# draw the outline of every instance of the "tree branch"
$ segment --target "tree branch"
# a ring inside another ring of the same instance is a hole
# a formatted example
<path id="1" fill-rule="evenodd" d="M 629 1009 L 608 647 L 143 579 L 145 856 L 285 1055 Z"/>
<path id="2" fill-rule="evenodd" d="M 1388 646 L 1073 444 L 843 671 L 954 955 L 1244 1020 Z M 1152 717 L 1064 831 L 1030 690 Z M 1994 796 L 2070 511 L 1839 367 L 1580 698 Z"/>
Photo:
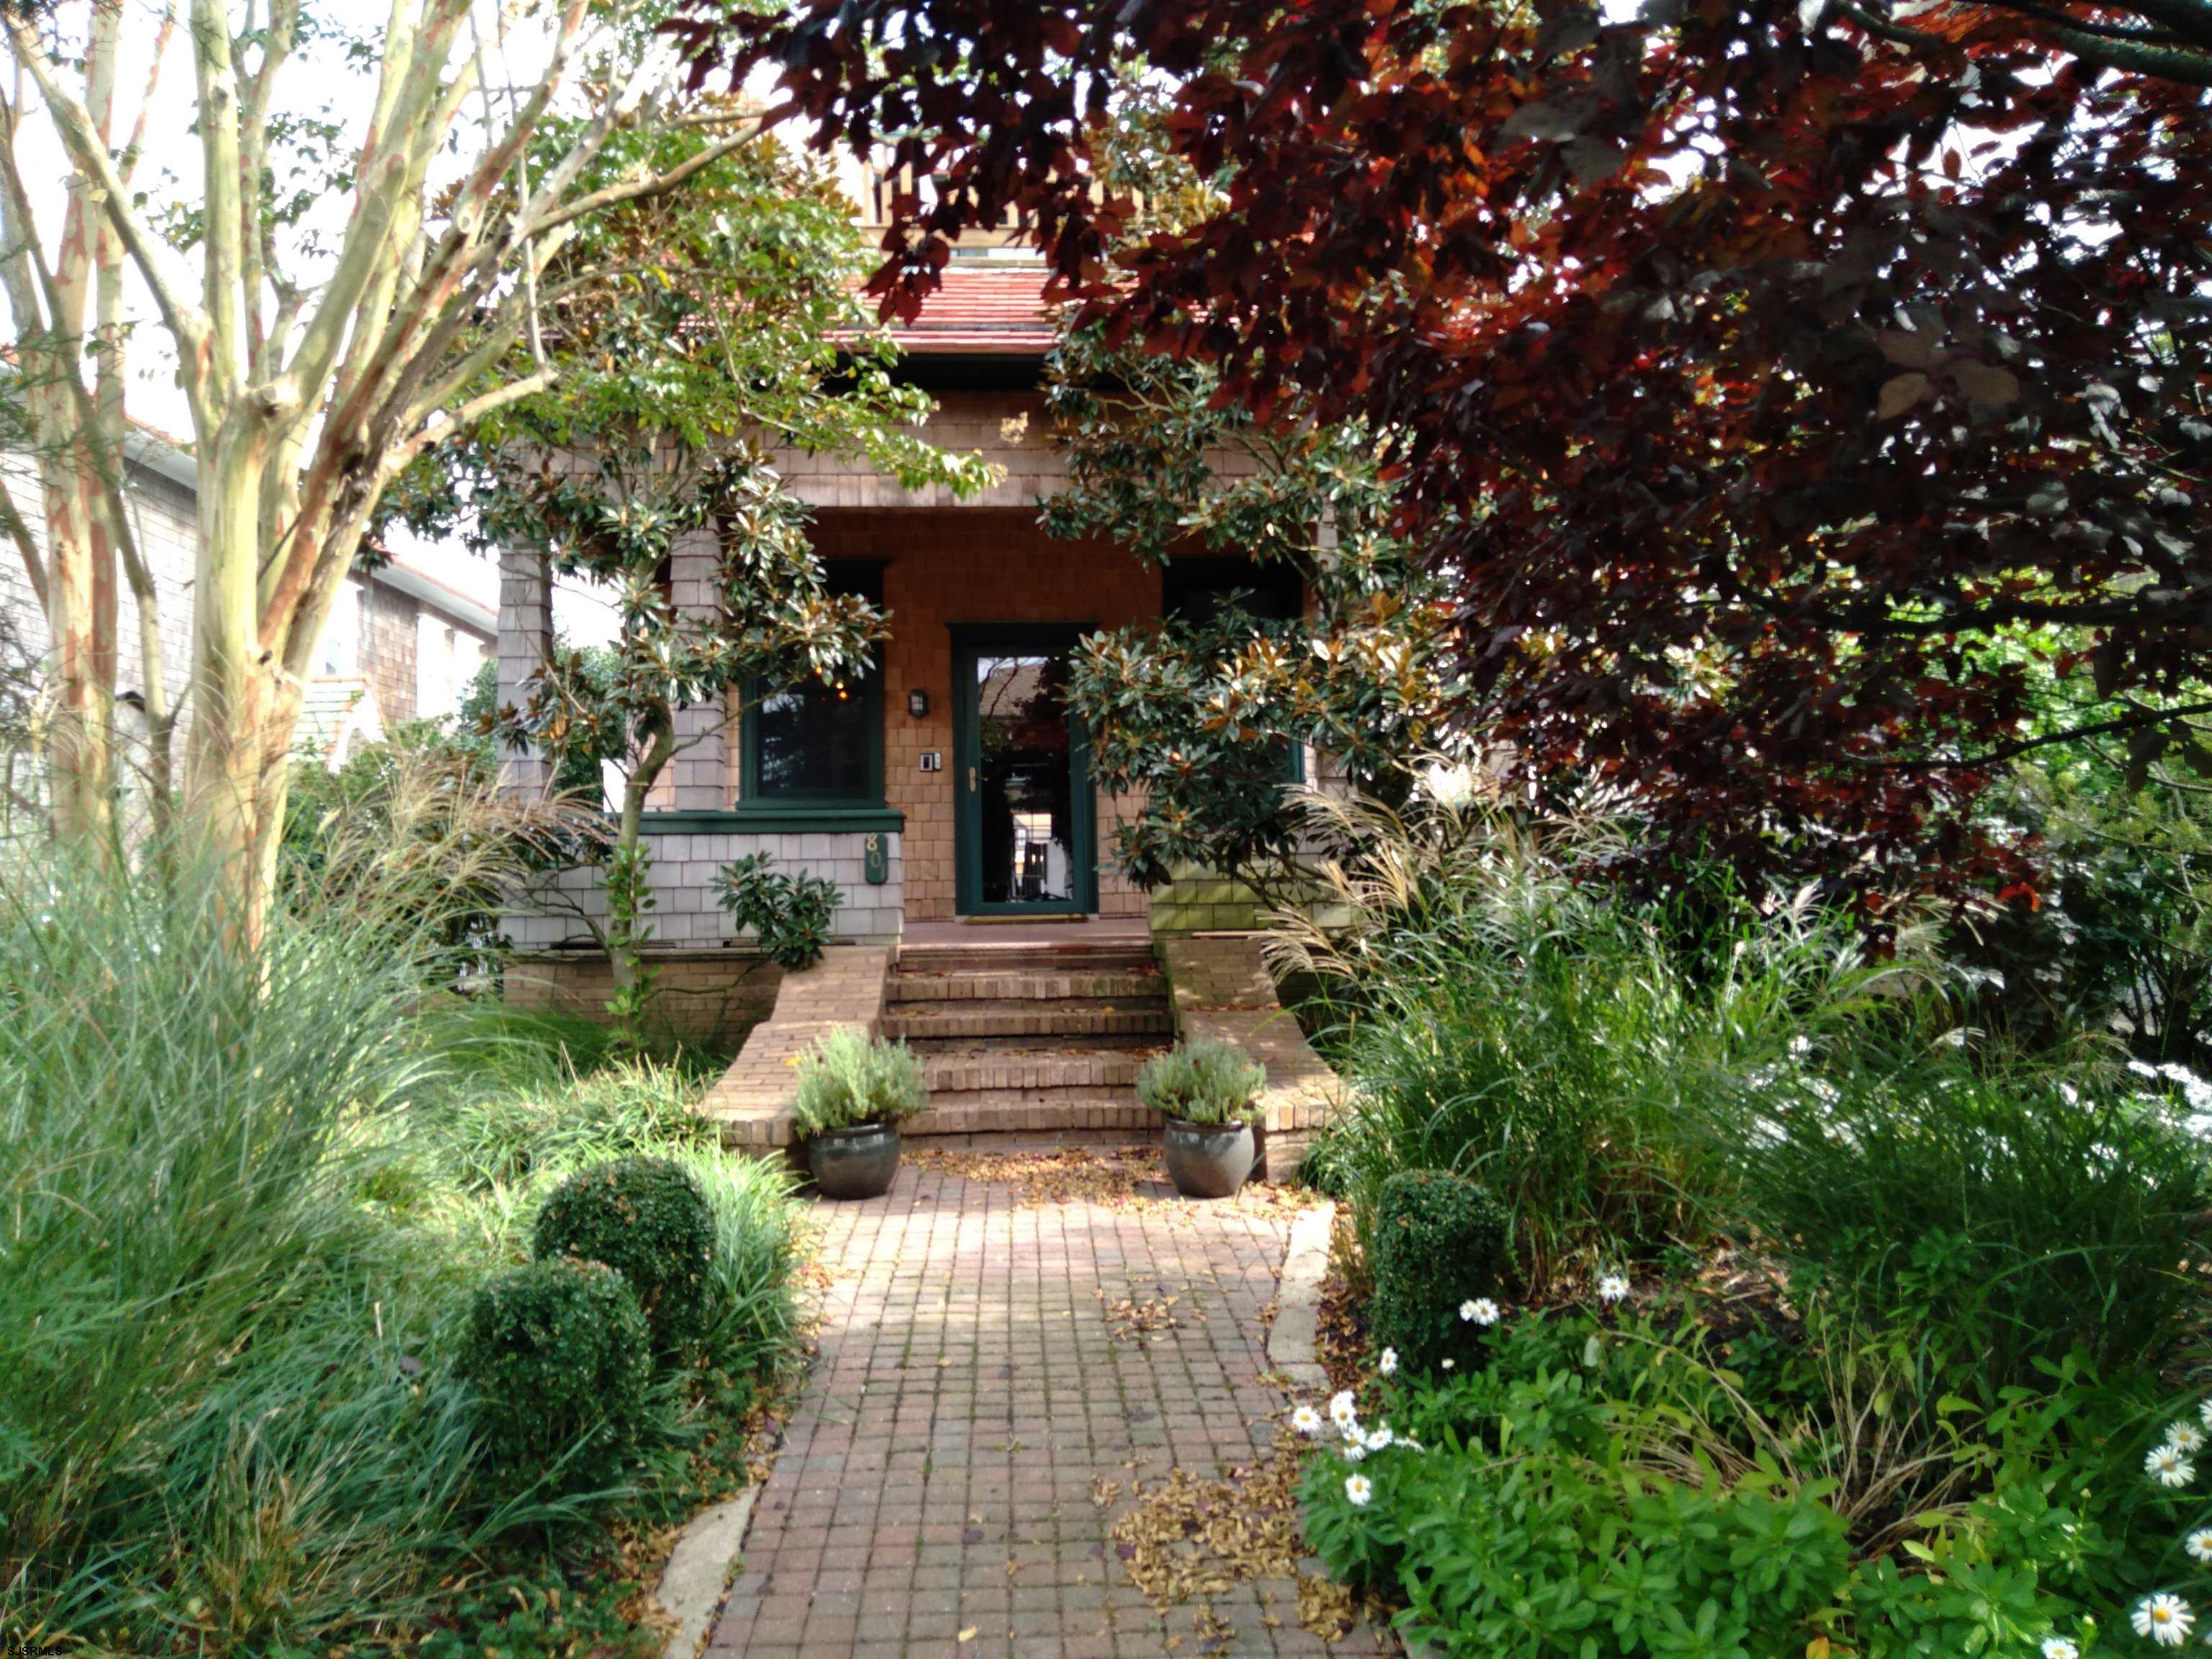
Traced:
<path id="1" fill-rule="evenodd" d="M 139 270 L 179 348 L 181 365 L 190 387 L 196 374 L 194 361 L 209 338 L 211 325 L 206 313 L 183 298 L 169 250 L 129 208 L 129 188 L 98 139 L 89 112 L 52 76 L 41 48 L 21 17 L 9 10 L 3 17 L 13 53 L 37 86 L 74 164 L 102 191 L 102 206 Z"/>
<path id="2" fill-rule="evenodd" d="M 1993 766 L 2051 746 L 2127 732 L 2147 729 L 2196 714 L 2212 713 L 2212 701 L 2168 709 L 2140 709 L 2128 715 L 2002 745 L 1977 757 L 1950 759 L 1892 759 L 1846 755 L 1845 762 L 1855 766 L 1892 771 L 1971 770 Z"/>

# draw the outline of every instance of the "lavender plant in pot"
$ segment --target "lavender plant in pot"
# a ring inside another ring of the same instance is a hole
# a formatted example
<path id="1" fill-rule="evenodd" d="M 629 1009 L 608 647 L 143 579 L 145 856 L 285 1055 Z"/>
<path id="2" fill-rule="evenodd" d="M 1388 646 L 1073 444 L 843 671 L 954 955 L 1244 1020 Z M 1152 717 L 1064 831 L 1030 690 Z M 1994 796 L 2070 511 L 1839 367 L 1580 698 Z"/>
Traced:
<path id="1" fill-rule="evenodd" d="M 1135 1088 L 1140 1103 L 1166 1116 L 1164 1146 L 1165 1165 L 1175 1187 L 1187 1198 L 1231 1197 L 1242 1188 L 1256 1160 L 1254 1124 L 1262 1111 L 1258 1098 L 1266 1081 L 1265 1069 L 1235 1044 L 1212 1038 L 1182 1043 L 1147 1061 L 1139 1073 Z"/>
<path id="2" fill-rule="evenodd" d="M 922 1066 L 903 1042 L 890 1042 L 842 1026 L 824 1037 L 799 1063 L 793 1116 L 795 1127 L 806 1141 L 808 1164 L 817 1190 L 832 1199 L 866 1199 L 889 1190 L 901 1160 L 900 1121 L 925 1109 L 929 1096 Z"/>

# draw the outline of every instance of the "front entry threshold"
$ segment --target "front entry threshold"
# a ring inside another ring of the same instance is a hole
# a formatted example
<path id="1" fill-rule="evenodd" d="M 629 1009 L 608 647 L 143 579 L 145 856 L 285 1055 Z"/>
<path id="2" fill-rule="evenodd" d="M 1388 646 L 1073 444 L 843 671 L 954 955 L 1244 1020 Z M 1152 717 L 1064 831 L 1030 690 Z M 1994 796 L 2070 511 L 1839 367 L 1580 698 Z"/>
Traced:
<path id="1" fill-rule="evenodd" d="M 1097 920 L 1093 915 L 1078 913 L 1059 914 L 1032 914 L 977 915 L 961 916 L 957 919 L 960 925 L 988 927 L 1080 925 L 1089 924 Z"/>

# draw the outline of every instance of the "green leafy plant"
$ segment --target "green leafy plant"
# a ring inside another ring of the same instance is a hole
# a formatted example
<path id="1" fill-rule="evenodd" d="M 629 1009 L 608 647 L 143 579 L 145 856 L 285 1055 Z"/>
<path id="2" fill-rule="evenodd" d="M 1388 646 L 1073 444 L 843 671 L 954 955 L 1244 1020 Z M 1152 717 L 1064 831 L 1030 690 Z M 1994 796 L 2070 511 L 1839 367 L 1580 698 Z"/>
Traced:
<path id="1" fill-rule="evenodd" d="M 718 902 L 740 927 L 752 931 L 764 953 L 786 969 L 804 969 L 819 959 L 830 937 L 830 927 L 843 895 L 835 882 L 806 872 L 793 873 L 775 871 L 773 856 L 764 851 L 745 855 L 723 866 L 716 878 Z"/>
<path id="2" fill-rule="evenodd" d="M 1223 1126 L 1256 1120 L 1261 1110 L 1258 1097 L 1266 1083 L 1265 1066 L 1248 1057 L 1238 1044 L 1217 1039 L 1200 1039 L 1180 1043 L 1146 1061 L 1139 1072 L 1134 1089 L 1140 1103 L 1172 1119 L 1205 1126 Z"/>
<path id="3" fill-rule="evenodd" d="M 1367 1260 L 1373 1285 L 1370 1315 L 1373 1341 L 1413 1370 L 1425 1370 L 1468 1351 L 1477 1324 L 1462 1315 L 1462 1307 L 1499 1295 L 1509 1266 L 1510 1218 L 1498 1201 L 1479 1182 L 1442 1170 L 1410 1170 L 1391 1176 L 1381 1185 Z"/>
<path id="4" fill-rule="evenodd" d="M 2201 1302 L 2194 1264 L 2204 1260 L 2212 1188 L 2203 1148 L 2131 1074 L 2083 1066 L 2065 1068 L 1941 1044 L 1811 1050 L 1766 1068 L 1696 1114 L 1724 1146 L 1735 1176 L 1735 1207 L 1791 1266 L 1793 1283 L 1851 1309 L 1871 1327 L 1910 1330 L 1923 1374 L 1966 1372 L 1989 1384 L 2022 1382 L 2078 1348 L 2107 1366 L 2160 1364 Z"/>
<path id="5" fill-rule="evenodd" d="M 929 1092 L 922 1066 L 905 1043 L 872 1037 L 856 1027 L 841 1026 L 831 1031 L 799 1060 L 793 1109 L 795 1123 L 802 1133 L 812 1135 L 868 1125 L 894 1124 L 926 1109 Z"/>
<path id="6" fill-rule="evenodd" d="M 533 1252 L 541 1260 L 568 1258 L 604 1263 L 622 1273 L 637 1297 L 656 1344 L 668 1349 L 695 1344 L 704 1332 L 715 1241 L 715 1218 L 698 1183 L 686 1169 L 665 1158 L 628 1158 L 593 1165 L 568 1176 L 546 1199 L 532 1235 Z"/>
<path id="7" fill-rule="evenodd" d="M 1463 769 L 1438 768 L 1412 803 L 1306 798 L 1322 895 L 1307 909 L 1285 914 L 1274 948 L 1279 969 L 1316 976 L 1334 1009 L 1322 1040 L 1352 1086 L 1352 1106 L 1317 1150 L 1316 1176 L 1347 1199 L 1366 1237 L 1380 1184 L 1398 1170 L 1440 1167 L 1480 1180 L 1508 1206 L 1517 1272 L 1531 1288 L 1709 1233 L 1730 1175 L 1709 1143 L 1681 1126 L 1712 1092 L 1787 1055 L 1792 1044 L 1916 1019 L 1910 988 L 1927 973 L 1925 936 L 1904 928 L 1887 959 L 1875 959 L 1849 920 L 1821 913 L 1808 893 L 1765 905 L 1717 878 L 1692 897 L 1642 904 L 1591 874 L 1618 861 L 1634 827 L 1603 815 L 1540 821 L 1483 801 Z"/>
<path id="8" fill-rule="evenodd" d="M 2120 1633 L 2153 1587 L 2206 1576 L 2179 1563 L 2181 1540 L 2203 1519 L 2202 1502 L 2145 1475 L 2146 1452 L 2197 1433 L 2193 1405 L 2163 1400 L 2141 1379 L 2105 1383 L 2077 1364 L 2052 1368 L 2037 1389 L 2013 1389 L 1987 1413 L 1954 1405 L 1941 1439 L 1908 1461 L 1920 1485 L 1856 1482 L 1872 1422 L 1795 1407 L 1729 1366 L 1727 1346 L 1692 1310 L 1676 1305 L 1680 1323 L 1575 1309 L 1507 1315 L 1478 1367 L 1377 1379 L 1364 1418 L 1353 1393 L 1297 1412 L 1297 1425 L 1318 1442 L 1301 1484 L 1308 1538 L 1332 1573 L 1400 1604 L 1396 1624 L 1431 1653 L 1621 1659 L 1853 1652 L 1888 1659 L 1962 1653 L 2037 1653 L 2046 1640 L 2080 1646 L 2100 1626 Z"/>
<path id="9" fill-rule="evenodd" d="M 629 1281 L 606 1263 L 564 1257 L 535 1261 L 510 1270 L 483 1285 L 474 1300 L 456 1367 L 475 1389 L 477 1414 L 495 1460 L 518 1469 L 568 1458 L 574 1480 L 599 1480 L 629 1443 L 645 1411 L 652 1370 L 647 1322 Z"/>

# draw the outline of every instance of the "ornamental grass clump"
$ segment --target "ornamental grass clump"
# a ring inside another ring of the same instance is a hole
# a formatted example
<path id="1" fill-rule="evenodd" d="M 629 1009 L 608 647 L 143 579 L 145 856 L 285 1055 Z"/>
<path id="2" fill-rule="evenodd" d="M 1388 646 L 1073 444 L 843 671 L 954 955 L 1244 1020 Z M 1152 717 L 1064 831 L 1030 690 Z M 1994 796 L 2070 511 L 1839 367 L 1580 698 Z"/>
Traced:
<path id="1" fill-rule="evenodd" d="M 1496 1320 L 1495 1301 L 1509 1264 L 1509 1217 L 1492 1194 L 1480 1183 L 1443 1170 L 1412 1170 L 1391 1176 L 1382 1185 L 1368 1254 L 1374 1289 L 1370 1311 L 1372 1338 L 1377 1347 L 1414 1371 L 1428 1371 L 1473 1346 L 1479 1331 Z"/>
<path id="2" fill-rule="evenodd" d="M 545 1200 L 532 1233 L 533 1253 L 541 1261 L 565 1258 L 603 1263 L 621 1273 L 635 1294 L 657 1346 L 670 1350 L 694 1345 L 705 1332 L 716 1235 L 716 1219 L 696 1180 L 681 1166 L 665 1158 L 628 1158 L 598 1164 L 570 1175 Z"/>
<path id="3" fill-rule="evenodd" d="M 560 1257 L 530 1263 L 501 1274 L 481 1287 L 471 1307 L 457 1369 L 475 1388 L 478 1418 L 495 1462 L 536 1475 L 547 1465 L 566 1458 L 565 1474 L 583 1481 L 599 1478 L 630 1443 L 645 1412 L 652 1373 L 647 1322 L 629 1279 L 603 1262 Z"/>
<path id="4" fill-rule="evenodd" d="M 871 1037 L 855 1027 L 838 1027 L 798 1062 L 798 1086 L 793 1106 L 794 1122 L 802 1134 L 817 1135 L 866 1126 L 893 1125 L 927 1109 L 929 1093 L 922 1066 L 904 1042 Z"/>
<path id="5" fill-rule="evenodd" d="M 1238 1045 L 1213 1038 L 1186 1042 L 1145 1062 L 1134 1086 L 1140 1103 L 1171 1119 L 1204 1127 L 1224 1127 L 1252 1121 L 1261 1115 L 1258 1097 L 1267 1081 L 1264 1066 L 1249 1058 Z"/>

